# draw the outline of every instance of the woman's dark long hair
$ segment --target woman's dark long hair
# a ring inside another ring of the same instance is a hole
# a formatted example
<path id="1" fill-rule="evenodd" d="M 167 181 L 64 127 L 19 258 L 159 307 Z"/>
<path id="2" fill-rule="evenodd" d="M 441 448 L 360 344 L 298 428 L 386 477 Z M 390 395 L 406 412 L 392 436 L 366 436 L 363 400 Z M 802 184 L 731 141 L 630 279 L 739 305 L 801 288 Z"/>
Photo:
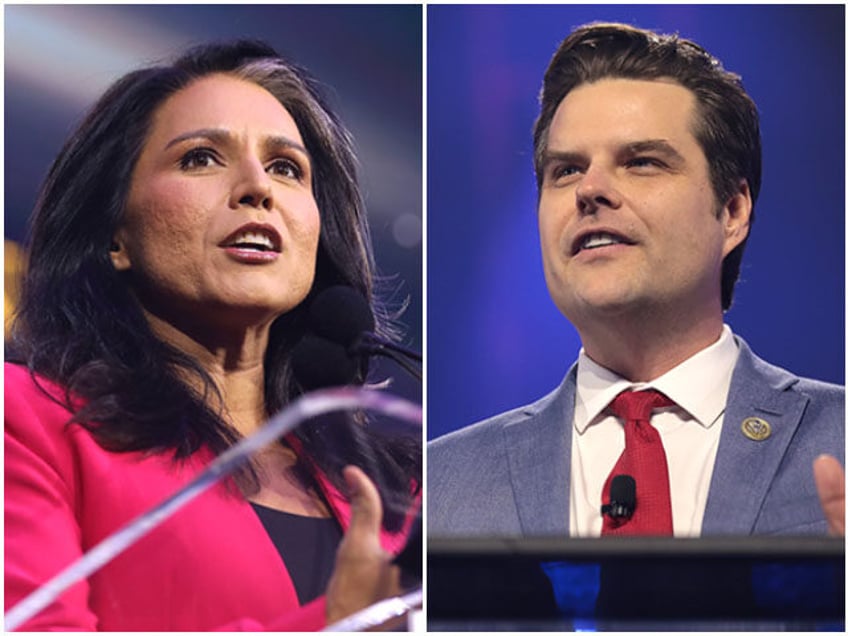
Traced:
<path id="1" fill-rule="evenodd" d="M 370 302 L 380 334 L 391 335 L 388 313 L 375 297 L 373 256 L 350 135 L 321 97 L 317 83 L 305 71 L 281 59 L 273 49 L 259 42 L 239 41 L 234 43 L 205 45 L 189 51 L 171 65 L 143 69 L 124 76 L 107 91 L 68 140 L 48 173 L 33 214 L 28 268 L 10 341 L 10 358 L 24 362 L 31 371 L 63 385 L 73 421 L 89 429 L 101 446 L 113 451 L 173 452 L 176 459 L 187 457 L 204 445 L 219 454 L 239 439 L 239 434 L 207 405 L 218 388 L 194 359 L 155 337 L 123 276 L 113 268 L 109 255 L 112 240 L 124 213 L 132 173 L 158 107 L 170 96 L 197 79 L 213 73 L 227 73 L 259 85 L 273 94 L 294 118 L 314 165 L 313 191 L 322 218 L 314 286 L 305 302 L 273 323 L 265 359 L 265 393 L 267 414 L 276 412 L 302 392 L 291 368 L 291 350 L 310 331 L 306 307 L 313 296 L 330 286 L 344 284 L 358 290 Z M 421 483 L 421 440 L 410 438 L 384 438 L 350 417 L 331 417 L 296 432 L 307 456 L 340 488 L 342 466 L 358 464 L 377 485 L 384 503 L 384 527 L 397 530 L 412 496 L 410 485 Z M 243 488 L 256 488 L 256 473 L 250 467 L 237 477 Z M 201 396 L 178 378 L 197 377 L 206 391 Z M 85 398 L 82 408 L 73 409 L 72 396 Z"/>

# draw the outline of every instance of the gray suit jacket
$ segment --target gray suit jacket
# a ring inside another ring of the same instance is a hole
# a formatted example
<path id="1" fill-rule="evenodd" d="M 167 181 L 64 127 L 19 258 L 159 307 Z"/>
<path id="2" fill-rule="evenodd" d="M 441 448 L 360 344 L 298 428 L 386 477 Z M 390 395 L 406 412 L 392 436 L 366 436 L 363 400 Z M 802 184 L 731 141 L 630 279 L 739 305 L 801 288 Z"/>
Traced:
<path id="1" fill-rule="evenodd" d="M 756 357 L 744 341 L 736 338 L 741 350 L 732 379 L 702 529 L 702 535 L 825 534 L 828 528 L 820 508 L 812 472 L 813 459 L 822 453 L 833 454 L 844 464 L 844 387 L 797 377 Z M 427 458 L 427 509 L 428 531 L 431 536 L 516 536 L 567 535 L 569 526 L 569 490 L 572 425 L 576 385 L 576 364 L 556 390 L 534 403 L 496 416 L 440 438 L 429 444 Z M 771 424 L 771 436 L 761 442 L 748 439 L 741 431 L 741 422 L 748 417 L 759 417 Z"/>

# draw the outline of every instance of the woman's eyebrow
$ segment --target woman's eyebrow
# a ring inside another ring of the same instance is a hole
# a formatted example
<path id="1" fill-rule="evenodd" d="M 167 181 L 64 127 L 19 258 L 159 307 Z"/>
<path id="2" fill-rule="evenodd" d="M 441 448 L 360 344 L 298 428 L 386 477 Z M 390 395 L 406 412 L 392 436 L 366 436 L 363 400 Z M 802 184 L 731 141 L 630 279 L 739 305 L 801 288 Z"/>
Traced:
<path id="1" fill-rule="evenodd" d="M 166 150 L 183 141 L 194 139 L 205 139 L 217 143 L 225 143 L 231 140 L 232 136 L 227 130 L 214 128 L 203 128 L 183 133 L 175 137 L 168 142 L 165 147 Z"/>
<path id="2" fill-rule="evenodd" d="M 190 131 L 180 134 L 169 141 L 164 148 L 167 149 L 181 142 L 192 139 L 203 139 L 208 140 L 214 143 L 224 144 L 232 141 L 233 136 L 228 130 L 216 128 L 204 128 Z M 262 143 L 263 147 L 268 150 L 294 149 L 304 154 L 311 160 L 311 156 L 307 149 L 300 143 L 284 135 L 277 135 L 273 134 L 263 138 Z"/>
<path id="3" fill-rule="evenodd" d="M 263 139 L 263 147 L 268 151 L 276 151 L 288 149 L 293 149 L 305 155 L 310 162 L 312 161 L 309 151 L 300 143 L 284 135 L 269 135 Z"/>

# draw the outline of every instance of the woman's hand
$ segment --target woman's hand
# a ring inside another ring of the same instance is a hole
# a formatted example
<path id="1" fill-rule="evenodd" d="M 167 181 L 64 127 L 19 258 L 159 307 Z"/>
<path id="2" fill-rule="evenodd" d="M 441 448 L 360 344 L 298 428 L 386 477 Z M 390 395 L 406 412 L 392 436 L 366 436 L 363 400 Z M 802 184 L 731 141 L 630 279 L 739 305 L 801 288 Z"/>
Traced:
<path id="1" fill-rule="evenodd" d="M 399 568 L 392 564 L 390 554 L 382 549 L 380 542 L 380 529 L 382 521 L 382 507 L 377 489 L 363 471 L 354 466 L 347 466 L 343 471 L 352 504 L 352 515 L 350 524 L 337 552 L 335 568 L 327 588 L 326 599 L 326 615 L 328 623 L 333 623 L 376 602 L 401 593 Z"/>

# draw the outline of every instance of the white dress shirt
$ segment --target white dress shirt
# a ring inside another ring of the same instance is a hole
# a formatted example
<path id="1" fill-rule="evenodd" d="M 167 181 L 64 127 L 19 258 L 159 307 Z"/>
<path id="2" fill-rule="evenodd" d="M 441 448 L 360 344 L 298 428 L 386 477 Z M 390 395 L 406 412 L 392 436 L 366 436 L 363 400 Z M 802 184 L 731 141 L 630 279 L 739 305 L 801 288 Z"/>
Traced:
<path id="1" fill-rule="evenodd" d="M 723 420 L 732 373 L 738 356 L 738 349 L 728 326 L 724 325 L 721 336 L 717 341 L 651 382 L 633 383 L 598 365 L 581 350 L 579 355 L 572 441 L 570 492 L 570 536 L 599 537 L 604 523 L 600 512 L 602 489 L 607 478 L 625 447 L 623 423 L 605 409 L 622 390 L 653 388 L 662 392 L 674 401 L 676 406 L 656 410 L 650 420 L 661 436 L 668 462 L 674 536 L 696 536 L 700 533 Z"/>

